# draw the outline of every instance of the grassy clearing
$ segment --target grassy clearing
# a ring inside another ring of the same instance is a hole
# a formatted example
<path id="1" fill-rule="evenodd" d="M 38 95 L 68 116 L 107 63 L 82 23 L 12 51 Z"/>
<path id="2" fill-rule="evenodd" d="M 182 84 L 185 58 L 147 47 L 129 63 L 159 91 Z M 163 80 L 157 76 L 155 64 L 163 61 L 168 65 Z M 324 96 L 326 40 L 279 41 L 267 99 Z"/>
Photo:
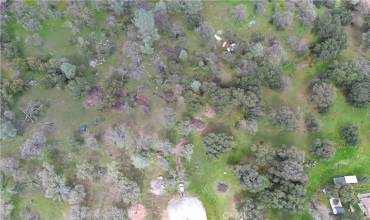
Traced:
<path id="1" fill-rule="evenodd" d="M 16 209 L 14 213 L 19 213 L 21 207 L 25 207 L 29 208 L 31 212 L 38 212 L 40 215 L 42 219 L 49 220 L 60 220 L 64 219 L 63 214 L 67 209 L 68 211 L 68 205 L 58 202 L 47 199 L 41 194 L 31 194 L 27 195 L 23 195 L 16 200 L 15 203 Z M 12 215 L 12 219 L 17 220 L 21 220 L 20 216 L 16 215 Z"/>
<path id="2" fill-rule="evenodd" d="M 193 136 L 193 142 L 195 146 L 193 160 L 197 162 L 186 163 L 186 168 L 191 175 L 189 179 L 190 183 L 188 190 L 198 196 L 204 204 L 207 212 L 207 217 L 210 219 L 221 219 L 224 217 L 235 217 L 236 215 L 233 202 L 234 194 L 240 191 L 240 188 L 231 166 L 226 166 L 227 162 L 227 157 L 223 157 L 217 160 L 210 159 L 205 154 L 205 149 L 200 136 Z M 229 186 L 229 190 L 225 193 L 218 193 L 216 187 L 219 182 L 225 183 Z"/>

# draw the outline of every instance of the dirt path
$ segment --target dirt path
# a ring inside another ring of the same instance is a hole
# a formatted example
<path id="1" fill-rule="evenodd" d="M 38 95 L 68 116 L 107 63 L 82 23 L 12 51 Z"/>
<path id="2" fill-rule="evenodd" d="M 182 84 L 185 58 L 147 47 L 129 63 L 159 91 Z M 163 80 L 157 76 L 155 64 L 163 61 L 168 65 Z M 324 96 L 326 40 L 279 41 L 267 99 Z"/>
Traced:
<path id="1" fill-rule="evenodd" d="M 176 167 L 177 171 L 180 171 L 182 169 L 181 158 L 181 154 L 183 143 L 184 145 L 187 141 L 185 139 L 181 139 L 180 142 L 179 141 L 175 147 L 175 151 L 176 163 Z"/>

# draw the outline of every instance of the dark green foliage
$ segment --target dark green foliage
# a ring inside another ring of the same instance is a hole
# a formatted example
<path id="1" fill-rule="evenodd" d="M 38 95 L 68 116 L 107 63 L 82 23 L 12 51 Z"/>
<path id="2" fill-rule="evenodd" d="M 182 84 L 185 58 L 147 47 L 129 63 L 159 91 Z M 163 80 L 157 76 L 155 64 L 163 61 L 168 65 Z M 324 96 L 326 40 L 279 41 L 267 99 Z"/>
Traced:
<path id="1" fill-rule="evenodd" d="M 302 184 L 281 180 L 281 182 L 274 187 L 271 191 L 266 191 L 268 190 L 262 192 L 257 195 L 257 201 L 262 204 L 266 207 L 287 210 L 291 212 L 297 212 L 303 210 L 305 207 L 305 200 L 306 186 Z"/>
<path id="2" fill-rule="evenodd" d="M 13 96 L 18 94 L 22 92 L 26 87 L 25 83 L 22 79 L 18 78 L 14 78 L 16 79 L 6 80 L 2 80 L 1 82 L 1 86 L 2 92 L 4 92 L 8 95 Z"/>
<path id="3" fill-rule="evenodd" d="M 306 115 L 304 119 L 305 125 L 308 131 L 311 132 L 319 132 L 321 128 L 320 122 L 318 120 L 313 114 L 309 114 L 307 115 Z"/>
<path id="4" fill-rule="evenodd" d="M 258 171 L 258 167 L 250 164 L 246 164 L 236 168 L 236 174 L 237 176 L 240 180 L 243 186 L 245 186 L 247 190 L 254 193 L 259 192 L 269 187 L 271 184 L 267 177 L 263 175 L 261 175 Z"/>
<path id="5" fill-rule="evenodd" d="M 230 150 L 233 146 L 233 137 L 228 135 L 224 133 L 209 133 L 208 135 L 203 138 L 203 142 L 206 148 L 206 154 L 211 157 L 214 158 L 218 158 L 223 154 Z"/>
<path id="6" fill-rule="evenodd" d="M 370 183 L 370 177 L 367 175 L 357 175 L 358 182 L 364 184 L 366 184 Z"/>
<path id="7" fill-rule="evenodd" d="M 369 106 L 370 104 L 370 80 L 363 80 L 365 81 L 356 82 L 351 85 L 349 89 L 348 99 L 354 106 L 359 107 L 365 108 Z"/>
<path id="8" fill-rule="evenodd" d="M 300 151 L 294 148 L 286 148 L 284 145 L 283 148 L 277 151 L 275 155 L 275 160 L 271 162 L 271 166 L 268 171 L 272 175 L 278 178 L 288 181 L 296 182 L 301 183 L 307 183 L 309 179 L 307 173 L 305 173 L 303 165 L 305 161 L 304 160 L 305 156 L 303 151 Z M 276 183 L 276 179 L 272 182 Z"/>
<path id="9" fill-rule="evenodd" d="M 314 29 L 313 29 L 320 39 L 330 39 L 328 38 L 340 39 L 343 34 L 344 30 L 344 29 L 341 25 L 340 18 L 337 16 L 331 14 L 327 11 L 325 14 L 320 16 L 316 19 Z"/>
<path id="10" fill-rule="evenodd" d="M 307 174 L 304 170 L 304 152 L 298 150 L 294 148 L 283 148 L 284 149 L 278 150 L 275 154 L 275 158 L 270 162 L 271 166 L 267 171 L 272 175 L 271 178 L 272 186 L 269 191 L 264 191 L 258 195 L 259 201 L 267 203 L 267 207 L 278 208 L 282 208 L 294 211 L 302 210 L 304 207 L 306 186 L 308 182 L 309 178 Z"/>
<path id="11" fill-rule="evenodd" d="M 266 208 L 273 208 L 286 209 L 295 212 L 304 209 L 306 187 L 310 178 L 304 170 L 305 157 L 304 152 L 292 147 L 288 148 L 284 146 L 277 150 L 264 145 L 253 145 L 252 150 L 256 157 L 256 163 L 259 167 L 259 171 L 267 177 L 271 184 L 265 189 L 255 194 L 258 204 L 262 205 Z"/>
<path id="12" fill-rule="evenodd" d="M 102 101 L 100 104 L 100 108 L 103 109 L 108 109 L 114 106 L 118 106 L 123 103 L 123 99 L 122 99 L 124 94 L 123 90 L 127 82 L 127 78 L 124 76 L 116 73 L 112 75 L 104 82 L 104 98 L 103 96 Z M 131 101 L 128 96 L 126 101 Z"/>
<path id="13" fill-rule="evenodd" d="M 343 27 L 341 26 L 341 22 L 339 16 L 332 15 L 328 12 L 325 13 L 327 14 L 317 17 L 313 31 L 319 36 L 319 41 L 315 45 L 313 50 L 317 54 L 319 58 L 328 61 L 337 58 L 342 50 L 346 48 L 347 41 L 347 37 Z"/>
<path id="14" fill-rule="evenodd" d="M 355 209 L 355 211 L 354 212 L 350 212 L 348 211 L 343 214 L 344 215 L 338 216 L 339 218 L 339 220 L 364 220 L 364 213 L 359 209 Z"/>
<path id="15" fill-rule="evenodd" d="M 1 20 L 0 27 L 2 31 L 0 33 L 0 52 L 1 56 L 6 58 L 7 59 L 11 60 L 11 59 L 15 58 L 20 55 L 19 44 L 16 40 L 15 42 L 15 38 L 11 33 L 8 29 L 9 26 L 7 26 L 5 21 Z"/>
<path id="16" fill-rule="evenodd" d="M 359 146 L 361 143 L 361 139 L 360 141 L 359 134 L 360 130 L 357 126 L 351 125 L 348 126 L 343 128 L 342 127 L 341 134 L 342 138 L 343 138 L 346 144 L 353 146 Z"/>
<path id="17" fill-rule="evenodd" d="M 180 0 L 179 2 L 178 0 L 178 8 L 183 10 L 185 13 L 187 19 L 187 23 L 190 28 L 193 29 L 199 27 L 200 24 L 202 20 L 201 11 L 203 7 L 202 1 L 201 0 L 187 1 Z"/>
<path id="18" fill-rule="evenodd" d="M 323 139 L 325 140 L 316 139 L 312 145 L 311 144 L 311 149 L 314 154 L 320 158 L 324 160 L 328 160 L 332 158 L 335 154 L 336 150 L 333 142 Z"/>
<path id="19" fill-rule="evenodd" d="M 333 81 L 336 85 L 343 87 L 348 87 L 353 83 L 362 79 L 358 65 L 352 61 L 348 61 L 343 63 L 333 66 L 332 70 L 329 71 L 329 76 Z"/>
<path id="20" fill-rule="evenodd" d="M 299 124 L 299 120 L 300 118 L 298 114 L 292 110 L 287 106 L 283 106 L 272 110 L 269 115 L 269 118 L 272 124 L 273 125 L 288 131 L 293 131 L 297 129 Z"/>
<path id="21" fill-rule="evenodd" d="M 320 43 L 316 44 L 314 48 L 313 49 L 320 59 L 325 60 L 330 60 L 334 59 L 338 57 L 342 49 L 336 40 L 335 40 L 331 38 Z"/>
<path id="22" fill-rule="evenodd" d="M 41 82 L 44 87 L 47 88 L 52 88 L 59 84 L 60 85 L 66 81 L 66 80 L 65 76 L 57 74 L 48 74 L 43 78 Z"/>
<path id="23" fill-rule="evenodd" d="M 76 78 L 70 81 L 69 82 L 66 87 L 67 87 L 68 92 L 73 96 L 77 98 L 80 98 L 86 95 L 88 90 L 90 86 L 88 81 L 84 78 L 80 77 L 76 77 Z"/>
<path id="24" fill-rule="evenodd" d="M 258 15 L 264 13 L 266 9 L 269 2 L 267 1 L 269 0 L 253 0 L 254 5 L 255 9 L 255 13 Z"/>
<path id="25" fill-rule="evenodd" d="M 288 10 L 284 11 L 279 7 L 275 7 L 273 16 L 272 17 L 272 21 L 275 26 L 280 30 L 285 30 L 291 26 L 293 22 L 293 18 L 294 14 L 290 11 Z"/>
<path id="26" fill-rule="evenodd" d="M 334 11 L 334 15 L 338 16 L 342 25 L 345 26 L 350 24 L 353 18 L 351 10 L 344 5 L 344 3 L 342 3 L 342 5 L 335 10 Z"/>
<path id="27" fill-rule="evenodd" d="M 328 83 L 320 79 L 317 79 L 312 82 L 310 86 L 310 100 L 317 106 L 318 110 L 320 113 L 324 113 L 328 111 L 331 106 L 335 103 L 336 95 L 334 88 Z"/>
<path id="28" fill-rule="evenodd" d="M 278 67 L 275 67 L 269 64 L 266 64 L 259 68 L 258 69 L 258 75 L 262 78 L 261 80 L 263 84 L 271 89 L 282 89 L 283 87 L 283 74 L 282 70 Z"/>
<path id="29" fill-rule="evenodd" d="M 262 213 L 263 211 L 263 207 L 255 202 L 253 199 L 247 198 L 238 206 L 238 210 L 239 214 L 242 219 L 251 220 L 263 220 L 264 218 Z"/>
<path id="30" fill-rule="evenodd" d="M 362 47 L 368 50 L 370 50 L 370 31 L 367 32 L 362 34 Z"/>
<path id="31" fill-rule="evenodd" d="M 198 112 L 203 106 L 204 103 L 199 95 L 190 90 L 189 90 L 185 92 L 184 96 L 185 102 L 187 106 L 187 112 L 191 114 Z"/>
<path id="32" fill-rule="evenodd" d="M 214 107 L 217 112 L 223 112 L 233 106 L 233 100 L 231 92 L 231 89 L 227 88 L 222 88 L 218 87 L 216 83 L 211 82 L 209 83 L 203 83 L 201 88 L 202 88 L 203 93 L 209 98 L 209 102 L 212 107 Z"/>
<path id="33" fill-rule="evenodd" d="M 253 92 L 250 91 L 244 92 L 244 90 L 240 89 L 233 89 L 232 92 L 232 96 L 235 101 L 234 101 L 243 111 L 247 112 L 249 109 L 254 108 L 258 106 L 260 101 L 259 97 Z"/>
<path id="34" fill-rule="evenodd" d="M 256 160 L 256 164 L 261 167 L 265 167 L 269 166 L 269 163 L 274 160 L 275 150 L 269 146 L 268 145 L 258 144 L 253 144 L 251 147 L 251 151 L 255 154 Z"/>
<path id="35" fill-rule="evenodd" d="M 348 184 L 346 185 L 344 185 L 339 188 L 338 191 L 339 196 L 342 202 L 345 203 L 355 204 L 356 200 L 357 201 L 354 190 L 353 189 L 352 185 Z"/>

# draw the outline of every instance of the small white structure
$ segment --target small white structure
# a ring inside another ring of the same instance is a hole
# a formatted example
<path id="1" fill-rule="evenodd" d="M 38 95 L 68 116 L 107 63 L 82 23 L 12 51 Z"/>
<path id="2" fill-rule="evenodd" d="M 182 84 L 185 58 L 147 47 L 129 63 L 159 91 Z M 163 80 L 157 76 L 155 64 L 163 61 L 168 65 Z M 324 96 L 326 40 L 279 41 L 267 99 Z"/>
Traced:
<path id="1" fill-rule="evenodd" d="M 248 27 L 254 27 L 256 24 L 256 20 L 253 20 L 248 23 Z"/>
<path id="2" fill-rule="evenodd" d="M 218 30 L 216 33 L 215 35 L 214 33 L 214 36 L 217 41 L 218 42 L 222 40 L 222 37 L 221 36 L 223 32 L 222 30 Z"/>
<path id="3" fill-rule="evenodd" d="M 181 197 L 183 198 L 171 200 L 168 207 L 168 219 L 171 220 L 207 220 L 207 218 L 205 210 L 201 201 L 195 197 Z"/>
<path id="4" fill-rule="evenodd" d="M 345 211 L 343 207 L 339 198 L 330 198 L 329 200 L 331 207 L 332 210 L 334 215 L 340 215 L 344 214 Z"/>
<path id="5" fill-rule="evenodd" d="M 89 63 L 90 66 L 94 68 L 97 66 L 97 62 L 95 60 L 91 60 Z"/>
<path id="6" fill-rule="evenodd" d="M 355 176 L 345 176 L 343 177 L 338 177 L 333 179 L 335 185 L 339 185 L 354 184 L 358 183 L 357 177 Z"/>
<path id="7" fill-rule="evenodd" d="M 178 187 L 178 191 L 181 197 L 183 197 L 185 192 L 185 187 L 184 183 L 179 183 Z"/>
<path id="8" fill-rule="evenodd" d="M 222 40 L 221 36 L 220 36 L 216 34 L 214 36 L 217 41 L 221 41 Z"/>

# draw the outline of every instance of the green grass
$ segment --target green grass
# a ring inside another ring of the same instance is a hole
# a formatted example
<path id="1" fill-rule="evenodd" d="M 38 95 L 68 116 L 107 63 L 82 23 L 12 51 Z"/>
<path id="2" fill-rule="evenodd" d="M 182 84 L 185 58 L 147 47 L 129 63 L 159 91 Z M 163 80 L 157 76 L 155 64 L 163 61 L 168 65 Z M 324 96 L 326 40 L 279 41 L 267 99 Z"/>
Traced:
<path id="1" fill-rule="evenodd" d="M 370 174 L 370 144 L 368 135 L 370 131 L 370 123 L 367 115 L 370 109 L 355 109 L 348 104 L 341 92 L 337 90 L 337 100 L 330 112 L 324 115 L 316 114 L 322 122 L 323 126 L 320 136 L 334 141 L 337 145 L 337 153 L 334 159 L 327 161 L 319 161 L 317 167 L 306 170 L 312 178 L 308 188 L 307 201 L 317 191 L 331 183 L 333 177 L 343 175 Z M 206 205 L 210 218 L 215 217 L 219 219 L 224 209 L 222 203 L 233 203 L 234 198 L 229 198 L 228 202 L 222 197 L 218 202 L 217 193 L 211 188 L 219 178 L 223 178 L 219 170 L 230 169 L 230 165 L 248 160 L 250 144 L 262 141 L 267 142 L 274 146 L 278 147 L 284 144 L 293 145 L 307 152 L 308 157 L 310 157 L 309 149 L 311 141 L 315 138 L 302 131 L 292 132 L 285 132 L 271 126 L 267 119 L 263 118 L 259 123 L 259 131 L 255 136 L 251 137 L 240 131 L 233 129 L 233 133 L 238 143 L 234 149 L 226 156 L 216 161 L 210 161 L 206 159 L 202 144 L 197 138 L 195 141 L 198 149 L 194 153 L 194 161 L 203 161 L 199 166 L 198 174 L 192 174 L 190 190 L 198 195 Z M 315 40 L 314 35 L 296 21 L 290 29 L 284 32 L 278 31 L 269 21 L 268 15 L 273 11 L 271 7 L 261 16 L 254 16 L 251 1 L 223 1 L 221 2 L 212 2 L 205 10 L 207 21 L 211 22 L 215 29 L 233 30 L 244 39 L 248 38 L 252 32 L 260 31 L 270 36 L 276 36 L 286 44 L 287 36 L 295 35 L 299 37 L 304 37 L 311 41 Z M 308 82 L 314 78 L 319 72 L 325 69 L 327 65 L 319 62 L 312 65 L 312 59 L 305 57 L 298 57 L 288 50 L 291 64 L 284 66 L 284 73 L 292 78 L 292 87 L 287 91 L 281 92 L 265 91 L 263 95 L 264 103 L 268 105 L 282 103 L 295 107 L 300 106 L 300 110 L 304 112 L 315 112 L 314 106 L 307 99 L 307 92 Z M 340 128 L 349 121 L 361 127 L 362 146 L 357 149 L 345 146 L 339 134 Z M 240 3 L 246 4 L 248 11 L 248 17 L 246 21 L 240 24 L 235 24 L 229 14 L 228 10 Z M 300 213 L 291 214 L 280 211 L 275 211 L 268 214 L 271 219 L 313 219 L 306 210 Z M 229 118 L 226 122 L 231 128 L 237 122 L 236 118 Z M 248 28 L 248 24 L 252 19 L 257 21 L 256 27 Z M 306 63 L 307 66 L 299 69 L 295 67 L 300 63 Z M 240 184 L 236 181 L 231 181 L 236 187 Z M 367 190 L 367 185 L 361 188 Z"/>
<path id="2" fill-rule="evenodd" d="M 332 178 L 336 176 L 366 174 L 370 175 L 370 118 L 368 114 L 370 108 L 358 109 L 351 107 L 338 89 L 337 91 L 337 101 L 329 113 L 322 115 L 315 113 L 323 124 L 322 133 L 312 136 L 302 131 L 288 132 L 272 127 L 269 121 L 264 116 L 259 123 L 259 132 L 254 136 L 247 135 L 244 131 L 235 128 L 235 124 L 241 117 L 240 113 L 232 112 L 222 115 L 217 115 L 215 119 L 209 119 L 207 123 L 222 123 L 228 128 L 235 138 L 235 146 L 230 152 L 219 159 L 215 160 L 207 158 L 201 136 L 195 134 L 192 140 L 195 145 L 194 155 L 191 163 L 184 162 L 189 175 L 190 184 L 188 189 L 189 193 L 199 197 L 206 207 L 208 219 L 223 219 L 227 217 L 237 217 L 234 200 L 243 193 L 241 186 L 233 171 L 233 165 L 249 161 L 250 145 L 262 141 L 269 143 L 275 147 L 279 147 L 283 144 L 293 145 L 307 152 L 308 158 L 317 159 L 310 155 L 309 148 L 311 141 L 318 136 L 336 142 L 337 153 L 333 159 L 328 161 L 318 161 L 317 167 L 307 169 L 311 179 L 307 195 L 307 201 L 319 190 L 332 184 Z M 64 141 L 73 134 L 80 124 L 88 124 L 97 117 L 105 117 L 106 121 L 97 127 L 88 126 L 91 133 L 102 130 L 108 126 L 121 121 L 129 120 L 150 121 L 154 126 L 159 118 L 148 118 L 138 114 L 129 119 L 123 114 L 111 112 L 100 112 L 93 109 L 85 110 L 82 105 L 82 100 L 74 99 L 66 91 L 57 89 L 46 90 L 40 86 L 31 89 L 16 102 L 16 109 L 22 106 L 30 100 L 40 99 L 46 102 L 48 106 L 40 121 L 55 121 L 58 127 L 54 138 Z M 287 49 L 286 41 L 290 35 L 307 38 L 311 43 L 316 39 L 314 35 L 297 21 L 286 31 L 278 31 L 270 22 L 270 17 L 273 9 L 271 4 L 263 15 L 258 16 L 254 15 L 254 7 L 251 0 L 231 0 L 227 1 L 208 1 L 204 8 L 205 19 L 212 24 L 215 30 L 232 30 L 243 39 L 247 40 L 253 32 L 261 32 L 270 37 L 277 37 Z M 299 106 L 304 113 L 315 111 L 313 105 L 307 101 L 307 92 L 308 82 L 328 66 L 313 58 L 297 56 L 287 48 L 290 62 L 283 67 L 284 74 L 292 78 L 292 87 L 285 92 L 263 91 L 263 101 L 266 107 L 284 103 L 294 107 Z M 68 17 L 60 20 L 46 20 L 42 22 L 43 28 L 39 33 L 43 41 L 43 47 L 37 48 L 21 44 L 21 49 L 25 56 L 30 56 L 50 53 L 57 58 L 66 57 L 72 59 L 77 56 L 87 59 L 76 46 L 70 46 L 69 39 L 73 36 L 70 28 L 66 26 Z M 63 219 L 62 213 L 68 209 L 68 205 L 46 199 L 40 194 L 27 194 L 16 198 L 16 211 L 29 206 L 31 210 L 39 212 L 43 219 Z M 345 145 L 340 135 L 340 129 L 346 124 L 351 122 L 360 127 L 360 136 L 363 144 L 358 148 L 353 148 Z M 1 151 L 2 155 L 9 156 L 17 154 L 20 146 L 24 141 L 40 125 L 36 123 L 29 127 L 23 137 L 17 137 L 13 142 L 2 142 Z M 272 210 L 267 213 L 268 219 L 289 219 L 304 220 L 312 219 L 307 210 L 295 214 L 291 214 L 278 210 Z M 247 5 L 247 18 L 245 22 L 235 24 L 228 10 L 240 3 Z M 198 34 L 186 29 L 187 40 L 186 45 L 190 52 L 203 52 L 204 48 L 200 46 Z M 120 62 L 119 47 L 117 52 L 102 65 L 97 68 L 100 80 L 105 78 L 110 67 Z M 106 17 L 105 13 L 97 13 L 95 17 L 97 21 L 97 28 L 84 28 L 79 35 L 85 37 L 94 32 L 98 35 Z M 14 32 L 21 42 L 30 34 L 15 22 L 11 22 L 9 31 Z M 197 78 L 210 77 L 209 73 L 196 70 L 192 67 L 187 66 L 184 71 L 188 77 Z M 344 51 L 342 59 L 355 59 L 359 53 L 365 53 L 351 46 Z M 228 184 L 229 188 L 228 192 L 221 194 L 217 192 L 216 186 L 219 181 Z M 156 170 L 145 177 L 144 186 L 148 187 L 150 179 L 161 173 Z M 355 190 L 360 193 L 370 191 L 370 185 L 356 185 Z M 74 149 L 64 142 L 59 148 L 66 153 L 72 153 Z M 72 164 L 66 164 L 66 176 L 73 176 Z M 67 3 L 61 2 L 58 6 L 58 10 L 65 11 Z M 119 46 L 125 41 L 125 36 L 120 36 L 117 45 Z M 173 18 L 177 23 L 185 26 L 182 18 Z M 172 46 L 176 45 L 164 35 L 161 40 L 166 40 Z M 226 65 L 225 70 L 232 76 L 234 71 Z M 248 27 L 249 21 L 256 20 L 256 26 Z M 298 64 L 304 64 L 309 65 L 298 70 Z M 36 0 L 28 0 L 27 4 L 34 5 Z M 107 163 L 108 159 L 102 155 L 100 159 Z M 370 59 L 370 52 L 364 54 Z M 74 159 L 85 160 L 82 156 Z M 138 86 L 133 82 L 132 87 Z M 13 219 L 20 219 L 17 215 Z M 36 73 L 31 73 L 34 78 Z"/>
<path id="3" fill-rule="evenodd" d="M 59 220 L 66 219 L 63 217 L 63 213 L 68 210 L 68 205 L 58 202 L 47 199 L 41 194 L 26 194 L 28 195 L 23 195 L 16 199 L 15 203 L 16 207 L 15 211 L 13 213 L 12 219 L 16 220 L 20 220 L 21 218 L 17 215 L 14 213 L 20 213 L 18 212 L 22 210 L 20 209 L 25 207 L 29 208 L 31 212 L 39 213 L 42 219 L 49 220 Z"/>
<path id="4" fill-rule="evenodd" d="M 195 144 L 194 155 L 192 159 L 193 162 L 186 164 L 186 168 L 191 175 L 189 179 L 190 184 L 188 189 L 190 193 L 196 194 L 204 204 L 207 212 L 208 219 L 221 219 L 223 216 L 232 217 L 236 215 L 234 208 L 233 198 L 235 193 L 237 193 L 240 189 L 238 182 L 231 167 L 226 165 L 227 163 L 227 157 L 223 157 L 219 159 L 210 159 L 205 154 L 205 149 L 200 136 L 194 136 L 193 143 Z M 216 187 L 219 182 L 225 183 L 229 186 L 229 190 L 225 193 L 218 193 Z"/>

